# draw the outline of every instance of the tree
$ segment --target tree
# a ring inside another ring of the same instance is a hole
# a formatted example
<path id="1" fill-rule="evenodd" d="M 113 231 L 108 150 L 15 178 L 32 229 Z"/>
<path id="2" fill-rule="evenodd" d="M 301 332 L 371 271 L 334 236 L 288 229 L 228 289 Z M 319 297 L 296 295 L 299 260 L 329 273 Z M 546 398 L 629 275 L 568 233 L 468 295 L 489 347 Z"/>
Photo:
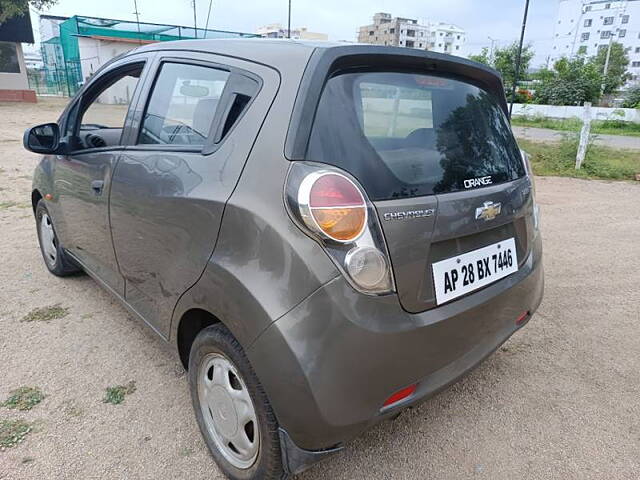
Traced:
<path id="1" fill-rule="evenodd" d="M 499 71 L 503 79 L 506 91 L 510 92 L 512 88 L 515 77 L 515 68 L 519 45 L 516 41 L 509 46 L 502 48 L 496 48 L 493 54 L 493 58 L 490 58 L 488 48 L 483 48 L 480 54 L 468 56 L 470 59 L 489 66 Z M 522 50 L 521 61 L 518 77 L 519 80 L 523 80 L 526 76 L 531 61 L 534 56 L 534 52 L 531 45 L 525 45 Z"/>
<path id="2" fill-rule="evenodd" d="M 493 66 L 491 64 L 491 60 L 489 57 L 489 49 L 485 46 L 481 51 L 481 53 L 476 55 L 469 55 L 469 59 L 476 62 L 489 66 Z"/>
<path id="3" fill-rule="evenodd" d="M 623 45 L 615 41 L 611 45 L 611 50 L 607 74 L 604 80 L 604 93 L 609 94 L 614 92 L 626 82 L 632 76 L 626 71 L 629 64 L 629 58 Z M 606 62 L 607 48 L 602 48 L 598 50 L 598 54 L 590 59 L 597 68 L 600 73 L 604 73 L 604 67 Z"/>
<path id="4" fill-rule="evenodd" d="M 7 20 L 16 16 L 21 16 L 27 14 L 30 6 L 37 10 L 53 6 L 59 0 L 0 0 L 0 24 Z"/>
<path id="5" fill-rule="evenodd" d="M 544 69 L 537 73 L 536 78 L 539 82 L 536 87 L 535 98 L 536 103 L 555 105 L 580 105 L 586 102 L 596 103 L 599 99 L 602 80 L 602 76 L 594 62 L 588 61 L 583 55 L 571 58 L 563 57 L 555 62 L 552 70 Z"/>
<path id="6" fill-rule="evenodd" d="M 512 88 L 515 79 L 517 58 L 519 46 L 518 42 L 514 42 L 510 45 L 503 48 L 496 48 L 493 62 L 494 68 L 501 73 L 505 87 L 509 92 Z M 527 73 L 531 62 L 535 54 L 530 44 L 523 46 L 522 50 L 520 68 L 517 76 L 519 80 L 525 79 Z"/>
<path id="7" fill-rule="evenodd" d="M 640 108 L 640 84 L 630 88 L 626 93 L 624 101 L 622 106 L 625 108 Z"/>

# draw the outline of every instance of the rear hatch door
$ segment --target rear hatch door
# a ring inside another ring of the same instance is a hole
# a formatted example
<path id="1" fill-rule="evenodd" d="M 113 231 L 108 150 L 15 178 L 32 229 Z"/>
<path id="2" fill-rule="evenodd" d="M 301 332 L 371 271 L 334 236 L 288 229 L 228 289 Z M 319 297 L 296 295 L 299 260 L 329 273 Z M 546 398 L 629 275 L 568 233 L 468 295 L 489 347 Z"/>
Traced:
<path id="1" fill-rule="evenodd" d="M 504 99 L 474 83 L 472 79 L 440 73 L 416 73 L 389 69 L 389 71 L 353 71 L 334 76 L 326 84 L 317 112 L 309 144 L 308 159 L 336 165 L 346 170 L 359 180 L 376 206 L 387 243 L 398 293 L 402 305 L 408 312 L 420 312 L 462 297 L 515 272 L 526 259 L 533 236 L 532 213 L 533 209 L 532 188 L 504 108 Z"/>

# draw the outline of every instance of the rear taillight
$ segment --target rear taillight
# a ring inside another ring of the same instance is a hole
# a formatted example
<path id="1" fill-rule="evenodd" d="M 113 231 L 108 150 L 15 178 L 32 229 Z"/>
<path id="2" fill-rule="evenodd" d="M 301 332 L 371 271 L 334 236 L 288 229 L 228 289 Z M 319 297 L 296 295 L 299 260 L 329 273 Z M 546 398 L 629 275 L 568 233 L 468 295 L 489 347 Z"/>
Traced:
<path id="1" fill-rule="evenodd" d="M 356 181 L 340 170 L 326 165 L 318 165 L 307 162 L 293 162 L 287 180 L 286 201 L 293 218 L 304 230 L 319 242 L 354 288 L 361 292 L 369 294 L 384 294 L 393 291 L 393 282 L 388 255 L 377 216 L 363 189 L 358 185 Z"/>
<path id="2" fill-rule="evenodd" d="M 534 230 L 537 232 L 539 229 L 539 225 L 540 215 L 539 206 L 536 202 L 535 182 L 529 154 L 523 150 L 520 150 L 521 155 L 525 170 L 530 182 L 532 191 L 533 207 L 533 218 Z"/>
<path id="3" fill-rule="evenodd" d="M 315 176 L 310 177 L 311 185 L 309 196 L 309 206 L 313 222 L 320 232 L 333 240 L 340 242 L 348 242 L 357 239 L 362 233 L 366 224 L 367 210 L 364 198 L 357 186 L 350 180 L 344 176 L 333 173 L 327 173 L 316 178 Z"/>

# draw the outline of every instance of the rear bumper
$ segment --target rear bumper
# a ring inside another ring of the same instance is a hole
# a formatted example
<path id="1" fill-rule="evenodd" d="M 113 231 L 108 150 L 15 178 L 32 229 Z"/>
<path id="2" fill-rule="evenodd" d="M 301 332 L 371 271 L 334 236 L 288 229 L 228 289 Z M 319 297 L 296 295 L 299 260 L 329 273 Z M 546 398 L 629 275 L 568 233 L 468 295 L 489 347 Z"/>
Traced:
<path id="1" fill-rule="evenodd" d="M 324 450 L 349 440 L 373 424 L 431 395 L 459 378 L 483 360 L 520 328 L 515 322 L 525 311 L 533 314 L 543 297 L 542 246 L 538 235 L 529 259 L 518 272 L 475 293 L 437 308 L 418 314 L 410 314 L 402 309 L 396 296 L 370 297 L 356 293 L 341 276 L 331 281 L 270 326 L 247 351 L 251 362 L 266 390 L 280 424 L 298 448 L 308 450 Z M 382 404 L 394 391 L 418 382 L 417 391 L 403 402 L 384 409 Z"/>

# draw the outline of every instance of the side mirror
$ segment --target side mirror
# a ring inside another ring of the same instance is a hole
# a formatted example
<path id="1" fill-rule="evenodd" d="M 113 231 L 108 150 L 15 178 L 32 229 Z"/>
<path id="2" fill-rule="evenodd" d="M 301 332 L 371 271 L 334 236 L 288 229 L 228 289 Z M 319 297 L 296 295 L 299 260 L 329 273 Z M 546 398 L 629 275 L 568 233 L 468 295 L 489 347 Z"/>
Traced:
<path id="1" fill-rule="evenodd" d="M 32 152 L 42 154 L 52 154 L 56 153 L 60 145 L 60 130 L 58 124 L 54 123 L 47 123 L 30 128 L 25 131 L 23 138 L 23 142 L 24 148 Z"/>

